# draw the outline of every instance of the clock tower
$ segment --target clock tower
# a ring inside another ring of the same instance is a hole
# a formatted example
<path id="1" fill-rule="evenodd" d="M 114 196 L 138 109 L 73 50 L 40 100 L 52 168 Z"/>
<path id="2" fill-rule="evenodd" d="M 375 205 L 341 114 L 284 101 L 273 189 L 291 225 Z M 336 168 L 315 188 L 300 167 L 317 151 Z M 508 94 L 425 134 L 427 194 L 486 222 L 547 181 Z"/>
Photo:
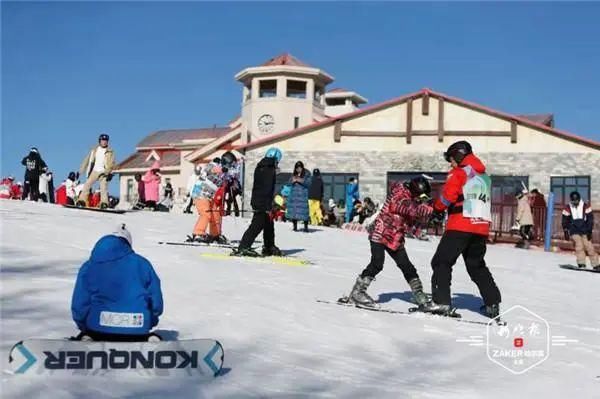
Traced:
<path id="1" fill-rule="evenodd" d="M 283 54 L 269 60 L 260 66 L 247 68 L 238 73 L 234 78 L 243 84 L 242 109 L 241 117 L 242 127 L 242 144 L 262 137 L 295 129 L 326 118 L 325 113 L 325 87 L 333 81 L 333 77 L 322 70 L 308 65 L 289 54 Z"/>

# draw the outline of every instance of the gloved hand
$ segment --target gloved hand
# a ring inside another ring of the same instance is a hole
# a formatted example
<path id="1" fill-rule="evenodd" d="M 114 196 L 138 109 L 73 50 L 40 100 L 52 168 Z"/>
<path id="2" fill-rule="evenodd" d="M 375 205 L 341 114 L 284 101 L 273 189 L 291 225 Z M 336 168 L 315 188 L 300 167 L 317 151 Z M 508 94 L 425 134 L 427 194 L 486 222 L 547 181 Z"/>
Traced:
<path id="1" fill-rule="evenodd" d="M 106 181 L 109 182 L 112 180 L 113 176 L 113 175 L 114 174 L 110 173 L 106 175 Z"/>
<path id="2" fill-rule="evenodd" d="M 568 229 L 564 229 L 564 234 L 565 240 L 569 241 L 570 239 L 570 234 Z"/>
<path id="3" fill-rule="evenodd" d="M 439 225 L 443 224 L 445 213 L 445 212 L 436 211 L 434 210 L 431 215 L 429 221 L 430 224 L 435 225 Z"/>

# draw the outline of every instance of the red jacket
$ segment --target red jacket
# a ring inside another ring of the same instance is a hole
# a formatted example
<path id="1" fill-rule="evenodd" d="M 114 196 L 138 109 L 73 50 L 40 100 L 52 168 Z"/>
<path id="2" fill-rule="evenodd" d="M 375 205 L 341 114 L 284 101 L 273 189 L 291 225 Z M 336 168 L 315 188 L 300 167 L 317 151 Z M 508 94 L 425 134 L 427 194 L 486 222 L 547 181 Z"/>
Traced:
<path id="1" fill-rule="evenodd" d="M 68 204 L 67 198 L 66 187 L 64 183 L 59 186 L 57 190 L 55 190 L 55 203 L 60 205 L 64 205 Z"/>
<path id="2" fill-rule="evenodd" d="M 441 212 L 449 208 L 449 213 L 446 231 L 459 231 L 489 236 L 490 223 L 486 221 L 476 220 L 464 217 L 462 212 L 463 196 L 463 187 L 467 181 L 467 174 L 462 168 L 469 166 L 477 173 L 481 174 L 485 172 L 485 167 L 479 158 L 472 154 L 466 156 L 458 167 L 452 169 L 448 174 L 446 182 L 442 189 L 441 194 L 434 204 L 434 209 Z"/>
<path id="3" fill-rule="evenodd" d="M 404 237 L 408 227 L 414 225 L 418 219 L 428 217 L 432 212 L 432 206 L 425 204 L 420 204 L 413 200 L 409 190 L 402 183 L 396 182 L 391 186 L 391 191 L 374 223 L 373 229 L 369 236 L 370 241 L 382 244 L 391 249 L 396 250 L 404 244 Z"/>

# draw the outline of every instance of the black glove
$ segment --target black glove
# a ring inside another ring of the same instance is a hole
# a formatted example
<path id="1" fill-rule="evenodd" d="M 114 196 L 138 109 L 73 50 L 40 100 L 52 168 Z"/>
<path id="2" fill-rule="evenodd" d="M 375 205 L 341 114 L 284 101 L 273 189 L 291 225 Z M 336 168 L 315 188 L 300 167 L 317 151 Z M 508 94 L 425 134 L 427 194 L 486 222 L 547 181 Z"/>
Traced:
<path id="1" fill-rule="evenodd" d="M 108 182 L 110 182 L 112 180 L 113 176 L 112 172 L 111 174 L 110 172 L 108 175 L 107 173 L 106 180 Z"/>
<path id="2" fill-rule="evenodd" d="M 435 211 L 433 211 L 431 215 L 429 220 L 429 224 L 435 225 L 439 225 L 443 224 L 444 220 L 445 212 Z"/>
<path id="3" fill-rule="evenodd" d="M 569 241 L 570 239 L 570 234 L 568 229 L 564 229 L 564 234 L 565 240 Z"/>

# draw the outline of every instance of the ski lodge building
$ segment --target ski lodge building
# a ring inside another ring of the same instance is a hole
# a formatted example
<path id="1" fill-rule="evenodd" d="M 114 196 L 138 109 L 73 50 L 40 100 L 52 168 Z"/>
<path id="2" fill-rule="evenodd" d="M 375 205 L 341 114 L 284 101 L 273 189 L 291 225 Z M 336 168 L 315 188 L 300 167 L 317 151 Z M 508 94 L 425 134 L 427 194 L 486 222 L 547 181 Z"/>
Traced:
<path id="1" fill-rule="evenodd" d="M 383 202 L 389 182 L 424 173 L 434 178 L 434 183 L 441 184 L 449 167 L 441 154 L 454 141 L 467 140 L 472 144 L 474 151 L 486 164 L 493 183 L 492 201 L 494 212 L 502 218 L 501 224 L 512 224 L 515 220 L 504 213 L 514 209 L 516 188 L 523 184 L 531 189 L 536 188 L 545 196 L 553 191 L 557 205 L 566 203 L 570 192 L 577 189 L 586 201 L 591 200 L 593 205 L 600 208 L 600 142 L 575 135 L 555 128 L 553 115 L 513 115 L 429 89 L 424 89 L 366 107 L 367 99 L 354 90 L 328 88 L 335 78 L 324 70 L 310 66 L 288 54 L 282 54 L 258 66 L 245 68 L 234 77 L 242 87 L 240 115 L 224 126 L 181 130 L 162 130 L 152 133 L 140 141 L 134 153 L 119 164 L 121 200 L 128 200 L 135 190 L 134 174 L 145 172 L 155 160 L 161 161 L 164 183 L 169 180 L 179 196 L 185 195 L 185 186 L 195 164 L 208 162 L 225 151 L 232 150 L 245 157 L 243 172 L 244 208 L 248 210 L 254 167 L 269 147 L 276 146 L 284 152 L 278 180 L 281 184 L 289 179 L 295 162 L 301 160 L 308 169 L 320 168 L 325 185 L 325 201 L 332 197 L 337 201 L 344 198 L 344 186 L 350 177 L 358 178 L 361 198 L 369 196 L 376 202 Z"/>

